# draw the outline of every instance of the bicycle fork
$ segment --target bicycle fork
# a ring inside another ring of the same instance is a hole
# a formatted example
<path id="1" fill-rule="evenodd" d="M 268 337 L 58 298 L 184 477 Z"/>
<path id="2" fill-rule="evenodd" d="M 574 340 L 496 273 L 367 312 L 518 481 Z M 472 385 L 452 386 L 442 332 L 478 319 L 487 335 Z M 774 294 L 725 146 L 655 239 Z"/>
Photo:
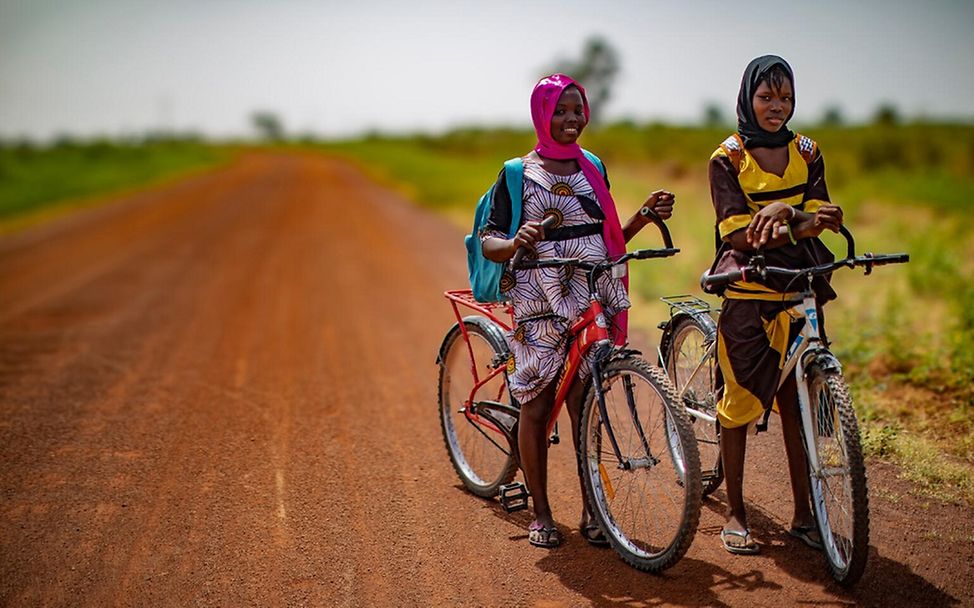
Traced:
<path id="1" fill-rule="evenodd" d="M 599 344 L 599 351 L 592 364 L 593 382 L 601 420 L 620 469 L 628 471 L 656 466 L 661 461 L 652 455 L 648 442 L 643 432 L 636 407 L 634 392 L 634 386 L 629 376 L 623 376 L 623 388 L 629 413 L 637 430 L 639 438 L 645 453 L 644 457 L 628 458 L 623 456 L 609 420 L 605 392 L 602 387 L 603 373 L 603 365 L 607 358 L 604 354 L 612 347 L 607 339 L 603 344 Z"/>

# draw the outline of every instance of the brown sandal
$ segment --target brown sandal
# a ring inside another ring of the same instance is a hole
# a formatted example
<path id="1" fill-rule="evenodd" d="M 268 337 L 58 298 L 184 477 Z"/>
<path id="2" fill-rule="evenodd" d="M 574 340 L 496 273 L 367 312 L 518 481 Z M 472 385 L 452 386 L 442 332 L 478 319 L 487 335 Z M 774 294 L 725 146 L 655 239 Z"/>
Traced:
<path id="1" fill-rule="evenodd" d="M 722 530 L 720 536 L 724 549 L 733 554 L 744 555 L 752 555 L 760 552 L 760 546 L 751 537 L 749 530 L 740 531 L 730 530 Z M 734 538 L 741 539 L 741 543 L 732 543 L 727 538 Z"/>
<path id="2" fill-rule="evenodd" d="M 588 524 L 584 523 L 580 524 L 580 534 L 588 543 L 594 546 L 605 547 L 610 545 L 608 539 L 598 524 L 591 520 Z"/>

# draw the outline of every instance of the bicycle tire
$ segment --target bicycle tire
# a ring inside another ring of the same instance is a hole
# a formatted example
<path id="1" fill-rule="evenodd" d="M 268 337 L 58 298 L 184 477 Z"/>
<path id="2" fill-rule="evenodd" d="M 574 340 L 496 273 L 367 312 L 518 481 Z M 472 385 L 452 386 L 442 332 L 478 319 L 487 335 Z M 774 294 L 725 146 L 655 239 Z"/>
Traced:
<path id="1" fill-rule="evenodd" d="M 701 499 L 700 471 L 695 441 L 684 409 L 679 405 L 672 385 L 662 370 L 651 366 L 641 358 L 632 357 L 610 361 L 604 368 L 602 388 L 605 392 L 606 414 L 627 468 L 619 465 L 607 434 L 593 384 L 587 393 L 580 420 L 579 464 L 589 508 L 614 549 L 627 563 L 642 571 L 659 572 L 673 566 L 686 552 L 691 544 L 699 522 Z M 688 469 L 681 475 L 674 465 L 674 452 L 668 433 L 673 428 Z M 637 416 L 630 415 L 628 394 L 632 396 Z M 672 417 L 672 427 L 665 424 Z"/>
<path id="2" fill-rule="evenodd" d="M 717 359 L 711 355 L 708 362 L 701 364 L 712 342 L 716 339 L 715 328 L 705 326 L 703 321 L 695 316 L 681 315 L 674 319 L 667 345 L 662 355 L 665 368 L 684 406 L 716 418 L 716 405 L 718 398 L 716 386 Z M 697 442 L 701 465 L 702 495 L 707 496 L 720 486 L 724 478 L 719 441 L 720 429 L 718 421 L 711 422 L 689 415 L 689 419 Z"/>
<path id="3" fill-rule="evenodd" d="M 809 459 L 809 478 L 812 502 L 830 573 L 837 582 L 847 587 L 856 583 L 864 571 L 868 555 L 869 529 L 868 489 L 857 419 L 844 379 L 840 373 L 813 365 L 809 370 L 807 383 L 815 448 L 820 466 L 820 473 L 814 472 Z"/>
<path id="4" fill-rule="evenodd" d="M 455 324 L 445 337 L 440 350 L 439 363 L 438 396 L 439 416 L 444 443 L 454 468 L 467 490 L 478 496 L 488 498 L 496 496 L 501 486 L 512 481 L 516 473 L 516 465 L 504 435 L 465 415 L 464 406 L 474 385 L 470 356 L 459 324 Z M 507 358 L 508 348 L 499 328 L 485 317 L 471 316 L 463 320 L 479 373 L 488 374 Z M 500 374 L 478 390 L 477 395 L 489 399 L 510 403 L 505 374 Z"/>

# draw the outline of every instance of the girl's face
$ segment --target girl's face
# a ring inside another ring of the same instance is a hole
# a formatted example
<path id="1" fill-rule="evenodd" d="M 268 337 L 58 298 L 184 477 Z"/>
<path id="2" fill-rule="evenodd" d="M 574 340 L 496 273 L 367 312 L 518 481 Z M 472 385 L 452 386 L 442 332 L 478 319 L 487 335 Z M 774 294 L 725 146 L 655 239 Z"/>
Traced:
<path id="1" fill-rule="evenodd" d="M 578 138 L 586 125 L 584 109 L 584 102 L 581 92 L 577 87 L 569 86 L 564 90 L 560 96 L 551 120 L 550 133 L 553 139 L 559 144 L 573 144 Z"/>
<path id="2" fill-rule="evenodd" d="M 752 101 L 755 116 L 759 127 L 769 132 L 776 132 L 780 130 L 792 113 L 794 102 L 792 84 L 785 78 L 779 88 L 774 88 L 766 81 L 762 81 L 755 91 Z"/>

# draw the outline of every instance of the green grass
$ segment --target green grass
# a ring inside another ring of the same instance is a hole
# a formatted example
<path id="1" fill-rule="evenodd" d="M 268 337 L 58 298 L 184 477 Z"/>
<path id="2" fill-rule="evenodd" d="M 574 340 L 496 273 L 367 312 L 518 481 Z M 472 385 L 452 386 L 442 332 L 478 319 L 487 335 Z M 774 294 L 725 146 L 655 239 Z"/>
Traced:
<path id="1" fill-rule="evenodd" d="M 16 144 L 0 145 L 0 224 L 16 223 L 26 216 L 42 214 L 69 201 L 76 201 L 150 183 L 188 171 L 213 166 L 229 158 L 227 150 L 196 141 L 164 140 L 147 143 L 121 143 L 104 140 L 86 142 L 64 142 L 48 147 Z"/>
<path id="2" fill-rule="evenodd" d="M 816 139 L 825 155 L 831 198 L 844 207 L 847 224 L 856 236 L 858 252 L 909 252 L 910 265 L 878 268 L 867 278 L 859 272 L 837 272 L 832 280 L 841 297 L 826 308 L 830 336 L 864 415 L 864 438 L 868 454 L 896 461 L 924 492 L 974 503 L 974 425 L 969 420 L 974 401 L 974 233 L 969 224 L 968 201 L 974 200 L 974 125 L 916 125 L 897 127 L 864 127 L 797 130 Z M 676 213 L 668 224 L 681 253 L 672 259 L 632 264 L 633 324 L 654 338 L 656 323 L 668 314 L 659 296 L 683 293 L 701 295 L 696 280 L 712 261 L 714 220 L 706 174 L 708 156 L 731 130 L 623 124 L 585 133 L 582 144 L 604 159 L 622 219 L 634 212 L 651 189 L 666 188 L 678 193 Z M 381 138 L 330 145 L 326 149 L 354 158 L 379 178 L 395 185 L 413 199 L 442 212 L 467 229 L 475 202 L 495 178 L 503 160 L 531 149 L 532 133 L 470 130 L 432 138 Z M 658 246 L 659 238 L 649 226 L 631 247 Z M 845 251 L 844 241 L 829 233 L 824 239 L 838 254 Z M 899 394 L 910 392 L 910 408 L 903 407 Z"/>

